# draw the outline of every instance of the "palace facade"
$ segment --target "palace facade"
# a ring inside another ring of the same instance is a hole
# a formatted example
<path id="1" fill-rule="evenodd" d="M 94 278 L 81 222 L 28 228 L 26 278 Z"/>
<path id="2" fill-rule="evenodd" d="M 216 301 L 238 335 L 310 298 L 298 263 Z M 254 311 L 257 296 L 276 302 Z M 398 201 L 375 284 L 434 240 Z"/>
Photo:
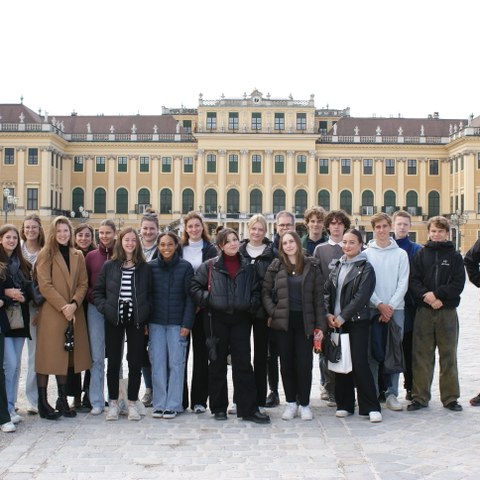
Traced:
<path id="1" fill-rule="evenodd" d="M 255 90 L 238 98 L 205 99 L 200 95 L 197 108 L 162 108 L 162 115 L 86 116 L 73 113 L 69 116 L 38 114 L 22 104 L 0 104 L 0 184 L 2 188 L 2 219 L 19 225 L 26 214 L 37 212 L 47 222 L 54 216 L 66 213 L 74 222 L 87 221 L 96 228 L 103 218 L 113 218 L 119 226 L 138 226 L 143 212 L 150 207 L 158 211 L 160 222 L 164 227 L 181 228 L 181 215 L 191 210 L 201 210 L 212 230 L 219 224 L 231 226 L 245 236 L 248 219 L 255 213 L 262 213 L 268 218 L 269 236 L 274 234 L 274 214 L 285 209 L 294 212 L 300 225 L 306 208 L 319 204 L 327 210 L 344 208 L 367 239 L 371 238 L 370 215 L 380 211 L 390 213 L 404 208 L 413 215 L 413 235 L 420 243 L 426 240 L 426 223 L 429 217 L 440 214 L 452 218 L 452 238 L 464 251 L 478 238 L 480 229 L 480 118 L 442 119 L 437 112 L 423 118 L 359 118 L 350 116 L 350 109 L 316 108 L 313 95 L 308 99 L 275 98 Z"/>

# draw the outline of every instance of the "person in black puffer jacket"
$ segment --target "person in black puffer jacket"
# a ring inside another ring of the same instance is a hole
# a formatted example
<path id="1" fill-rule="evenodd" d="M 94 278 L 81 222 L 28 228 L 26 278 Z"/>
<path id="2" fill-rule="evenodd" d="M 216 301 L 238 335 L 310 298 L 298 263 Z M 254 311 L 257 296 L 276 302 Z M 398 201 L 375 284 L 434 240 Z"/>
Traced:
<path id="1" fill-rule="evenodd" d="M 255 267 L 239 254 L 239 240 L 237 232 L 229 228 L 225 228 L 220 232 L 217 244 L 221 251 L 220 255 L 214 259 L 206 261 L 200 266 L 192 280 L 191 293 L 196 306 L 209 309 L 208 340 L 216 338 L 216 354 L 210 355 L 209 372 L 209 387 L 210 409 L 217 420 L 225 420 L 227 416 L 228 399 L 227 380 L 227 354 L 231 354 L 234 387 L 237 406 L 237 416 L 256 423 L 270 423 L 270 418 L 258 410 L 254 375 L 250 357 L 250 316 L 260 305 L 260 287 Z"/>
<path id="2" fill-rule="evenodd" d="M 145 354 L 145 343 L 146 325 L 151 313 L 151 272 L 144 258 L 138 233 L 132 228 L 126 228 L 120 234 L 116 243 L 113 259 L 104 263 L 93 292 L 93 296 L 97 309 L 105 318 L 105 342 L 108 361 L 107 378 L 109 397 L 109 409 L 106 420 L 118 420 L 119 408 L 118 404 L 119 390 L 119 372 L 122 358 L 125 334 L 127 338 L 128 352 L 128 398 L 129 402 L 128 413 L 129 420 L 141 420 L 136 407 L 141 379 L 141 370 Z"/>
<path id="3" fill-rule="evenodd" d="M 253 215 L 247 225 L 249 234 L 249 238 L 241 243 L 239 253 L 255 266 L 259 278 L 262 282 L 268 267 L 278 255 L 278 252 L 274 249 L 273 242 L 266 237 L 267 229 L 267 223 L 264 216 L 260 214 Z M 252 316 L 254 356 L 253 362 L 257 391 L 257 405 L 260 407 L 265 407 L 267 394 L 267 368 L 268 346 L 270 329 L 268 328 L 267 321 L 268 316 L 262 305 Z"/>

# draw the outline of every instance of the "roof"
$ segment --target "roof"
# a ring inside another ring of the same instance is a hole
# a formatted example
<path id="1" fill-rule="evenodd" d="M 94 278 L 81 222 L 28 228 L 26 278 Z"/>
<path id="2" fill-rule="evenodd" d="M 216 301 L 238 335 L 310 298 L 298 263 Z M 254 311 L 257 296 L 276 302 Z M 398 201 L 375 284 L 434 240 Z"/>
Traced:
<path id="1" fill-rule="evenodd" d="M 451 119 L 429 118 L 375 118 L 377 117 L 368 118 L 344 117 L 339 119 L 336 125 L 336 135 L 341 136 L 350 136 L 355 135 L 356 126 L 358 129 L 358 135 L 363 136 L 374 136 L 378 133 L 383 136 L 399 136 L 399 129 L 401 128 L 401 135 L 412 137 L 422 135 L 430 137 L 449 137 L 450 125 L 458 125 L 462 122 L 465 127 L 468 123 L 468 119 Z M 334 131 L 333 127 L 329 132 L 330 136 Z M 380 130 L 377 130 L 379 126 Z"/>

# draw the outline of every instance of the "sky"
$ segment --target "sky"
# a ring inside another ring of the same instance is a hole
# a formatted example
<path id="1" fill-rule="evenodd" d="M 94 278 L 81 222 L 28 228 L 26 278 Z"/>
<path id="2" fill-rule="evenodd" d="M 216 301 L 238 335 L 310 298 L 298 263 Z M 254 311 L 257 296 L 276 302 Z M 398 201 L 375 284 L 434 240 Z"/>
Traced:
<path id="1" fill-rule="evenodd" d="M 259 0 L 134 0 L 3 0 L 0 5 L 0 70 L 0 103 L 23 103 L 33 110 L 68 116 L 74 110 L 80 115 L 161 114 L 162 106 L 196 108 L 200 92 L 208 100 L 249 95 L 255 88 L 274 97 L 307 100 L 314 94 L 316 108 L 350 109 L 351 115 L 357 117 L 425 117 L 437 111 L 441 118 L 466 118 L 471 114 L 480 115 L 480 97 L 478 93 L 480 1 L 476 0 Z"/>

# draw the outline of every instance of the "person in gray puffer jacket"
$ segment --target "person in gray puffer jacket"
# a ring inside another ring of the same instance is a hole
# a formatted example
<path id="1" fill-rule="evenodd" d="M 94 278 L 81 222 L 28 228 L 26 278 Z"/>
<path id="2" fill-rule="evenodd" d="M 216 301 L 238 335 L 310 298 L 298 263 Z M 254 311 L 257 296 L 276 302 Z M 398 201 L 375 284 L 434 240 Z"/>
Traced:
<path id="1" fill-rule="evenodd" d="M 298 413 L 303 420 L 311 420 L 313 416 L 309 404 L 312 378 L 313 344 L 314 332 L 321 337 L 326 325 L 323 303 L 323 286 L 320 280 L 320 274 L 317 261 L 312 257 L 307 257 L 303 252 L 300 238 L 295 231 L 286 231 L 279 239 L 279 258 L 274 260 L 267 270 L 263 283 L 262 294 L 263 305 L 269 316 L 269 325 L 274 331 L 280 356 L 282 380 L 287 402 L 287 406 L 282 416 L 283 420 L 292 420 Z M 297 400 L 301 407 L 297 408 Z"/>

